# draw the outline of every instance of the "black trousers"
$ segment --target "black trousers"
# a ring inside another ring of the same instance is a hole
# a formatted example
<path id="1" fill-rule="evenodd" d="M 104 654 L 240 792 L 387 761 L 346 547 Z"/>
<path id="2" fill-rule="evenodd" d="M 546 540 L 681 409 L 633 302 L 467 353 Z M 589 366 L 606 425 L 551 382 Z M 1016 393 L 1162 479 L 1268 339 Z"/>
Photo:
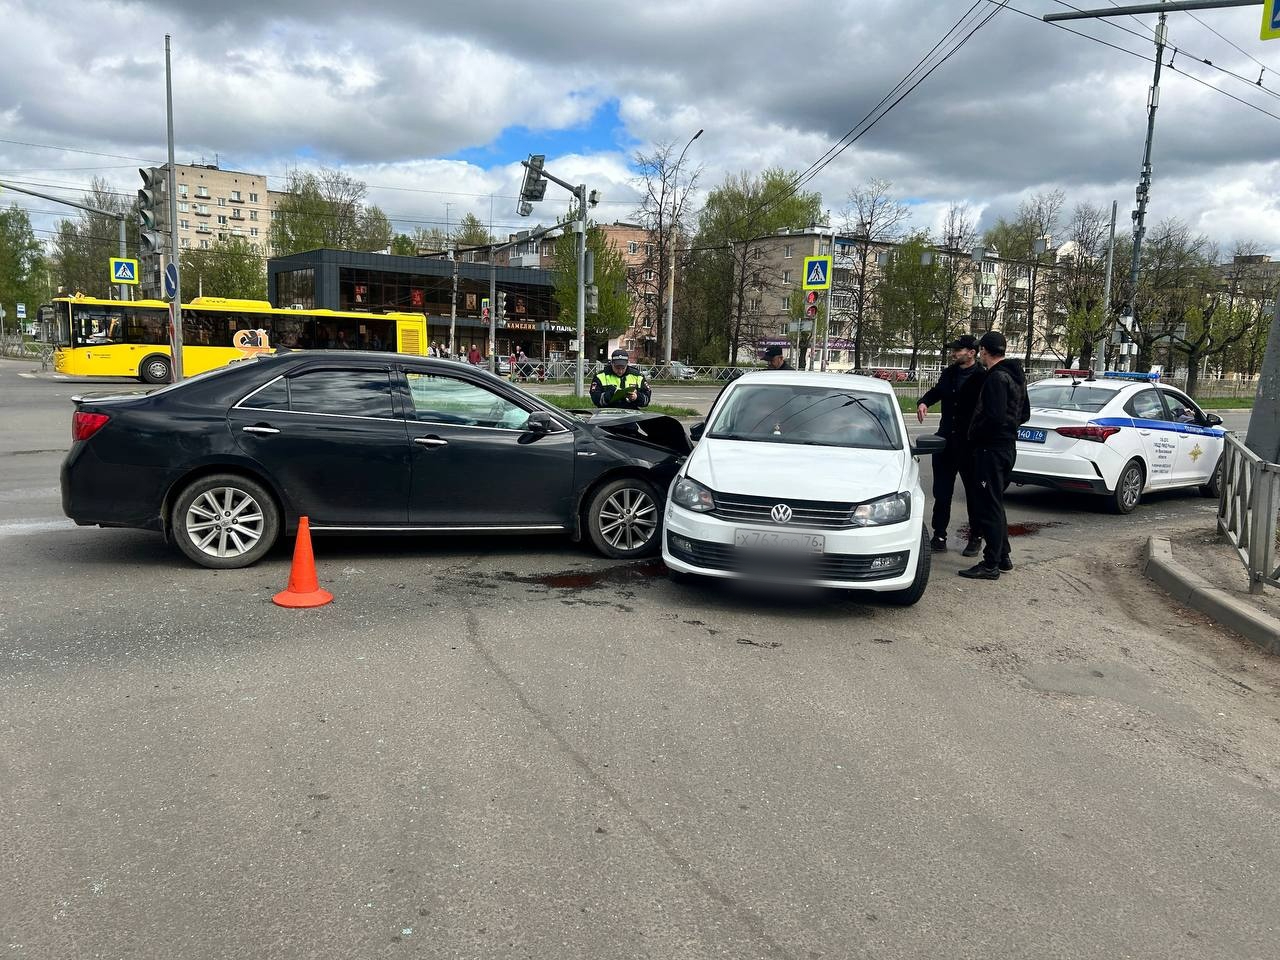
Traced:
<path id="1" fill-rule="evenodd" d="M 945 536 L 950 524 L 955 483 L 958 474 L 963 484 L 972 537 L 980 535 L 975 525 L 973 461 L 971 452 L 967 445 L 949 442 L 946 450 L 940 453 L 933 454 L 933 498 L 932 529 L 936 536 Z"/>
<path id="2" fill-rule="evenodd" d="M 977 514 L 971 514 L 971 527 L 982 536 L 984 541 L 983 564 L 989 567 L 997 565 L 1000 560 L 1010 555 L 1004 494 L 1010 479 L 1016 457 L 1016 447 L 1012 444 L 975 448 L 973 452 L 973 475 L 975 486 L 972 508 Z"/>

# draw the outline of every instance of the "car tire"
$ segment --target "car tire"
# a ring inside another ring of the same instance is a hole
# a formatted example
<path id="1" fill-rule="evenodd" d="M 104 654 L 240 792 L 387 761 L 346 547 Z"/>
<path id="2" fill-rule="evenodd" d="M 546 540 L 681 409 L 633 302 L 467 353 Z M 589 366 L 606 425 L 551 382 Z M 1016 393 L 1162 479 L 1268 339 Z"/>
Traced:
<path id="1" fill-rule="evenodd" d="M 139 378 L 142 382 L 150 384 L 165 384 L 172 381 L 172 365 L 170 359 L 163 355 L 157 354 L 147 357 L 139 366 Z"/>
<path id="2" fill-rule="evenodd" d="M 898 606 L 911 606 L 918 602 L 924 593 L 930 578 L 932 554 L 929 541 L 929 532 L 927 527 L 923 527 L 915 576 L 910 586 L 904 589 L 883 594 L 882 598 L 888 604 Z"/>
<path id="3" fill-rule="evenodd" d="M 605 484 L 592 495 L 586 507 L 585 517 L 589 538 L 598 552 L 611 559 L 632 559 L 654 555 L 661 545 L 661 501 L 654 487 L 645 480 L 635 477 L 626 477 Z"/>
<path id="4" fill-rule="evenodd" d="M 1142 490 L 1145 482 L 1145 471 L 1140 461 L 1135 458 L 1129 461 L 1120 473 L 1115 490 L 1111 491 L 1108 506 L 1113 513 L 1123 515 L 1131 513 L 1141 501 Z"/>
<path id="5" fill-rule="evenodd" d="M 1202 496 L 1207 498 L 1220 499 L 1221 490 L 1222 474 L 1224 467 L 1223 457 L 1220 456 L 1208 483 L 1200 486 L 1199 491 Z"/>
<path id="6" fill-rule="evenodd" d="M 280 512 L 271 494 L 261 483 L 238 474 L 214 474 L 197 479 L 185 486 L 174 500 L 170 520 L 170 535 L 181 551 L 196 564 L 212 569 L 234 569 L 250 566 L 267 553 L 278 539 L 281 530 Z M 234 517 L 218 516 L 219 513 L 238 515 Z"/>

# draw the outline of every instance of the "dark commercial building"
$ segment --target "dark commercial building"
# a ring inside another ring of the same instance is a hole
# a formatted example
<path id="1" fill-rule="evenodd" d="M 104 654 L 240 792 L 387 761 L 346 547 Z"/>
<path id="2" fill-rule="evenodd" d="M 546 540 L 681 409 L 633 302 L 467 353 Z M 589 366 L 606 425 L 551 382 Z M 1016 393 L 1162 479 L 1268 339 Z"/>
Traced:
<path id="1" fill-rule="evenodd" d="M 489 264 L 323 249 L 268 260 L 268 298 L 273 306 L 377 313 L 394 312 L 423 313 L 427 316 L 429 342 L 449 345 L 451 304 L 456 303 L 456 352 L 465 354 L 473 343 L 487 356 L 489 321 L 482 319 L 482 302 L 489 297 L 490 269 Z M 497 325 L 497 353 L 509 354 L 518 346 L 531 356 L 554 357 L 567 351 L 572 328 L 557 321 L 559 309 L 554 298 L 552 272 L 536 268 L 494 266 L 498 298 L 506 297 L 506 320 Z M 454 301 L 454 273 L 457 269 L 457 293 Z"/>

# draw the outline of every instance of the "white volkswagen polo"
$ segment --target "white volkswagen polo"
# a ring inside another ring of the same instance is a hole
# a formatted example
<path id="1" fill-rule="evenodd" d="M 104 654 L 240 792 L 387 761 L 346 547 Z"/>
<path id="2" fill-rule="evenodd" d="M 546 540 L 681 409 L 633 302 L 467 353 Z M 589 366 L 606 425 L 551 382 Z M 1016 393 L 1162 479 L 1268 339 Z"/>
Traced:
<path id="1" fill-rule="evenodd" d="M 920 437 L 912 449 L 895 395 L 888 383 L 868 377 L 800 372 L 765 371 L 746 375 L 724 388 L 706 422 L 692 429 L 697 445 L 673 482 L 666 507 L 663 558 L 674 578 L 719 577 L 876 591 L 891 603 L 915 604 L 927 585 L 931 560 L 916 453 L 933 452 L 946 442 L 935 436 Z"/>

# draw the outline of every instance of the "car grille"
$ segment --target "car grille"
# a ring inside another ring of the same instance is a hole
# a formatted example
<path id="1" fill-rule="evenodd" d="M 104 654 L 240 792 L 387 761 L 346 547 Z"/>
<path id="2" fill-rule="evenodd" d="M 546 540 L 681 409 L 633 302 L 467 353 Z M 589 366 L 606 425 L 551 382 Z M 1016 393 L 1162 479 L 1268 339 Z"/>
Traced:
<path id="1" fill-rule="evenodd" d="M 909 551 L 886 554 L 858 555 L 791 555 L 738 549 L 731 545 L 701 541 L 667 533 L 667 547 L 672 556 L 681 561 L 706 569 L 775 577 L 791 580 L 820 580 L 854 582 L 888 579 L 903 575 L 909 560 Z M 887 559 L 889 563 L 873 569 L 872 562 L 877 559 Z"/>
<path id="2" fill-rule="evenodd" d="M 857 526 L 851 513 L 856 504 L 767 498 L 713 492 L 716 508 L 709 515 L 728 521 L 755 524 L 774 524 L 771 513 L 775 506 L 784 503 L 791 509 L 792 515 L 784 526 L 817 529 L 847 529 Z"/>

